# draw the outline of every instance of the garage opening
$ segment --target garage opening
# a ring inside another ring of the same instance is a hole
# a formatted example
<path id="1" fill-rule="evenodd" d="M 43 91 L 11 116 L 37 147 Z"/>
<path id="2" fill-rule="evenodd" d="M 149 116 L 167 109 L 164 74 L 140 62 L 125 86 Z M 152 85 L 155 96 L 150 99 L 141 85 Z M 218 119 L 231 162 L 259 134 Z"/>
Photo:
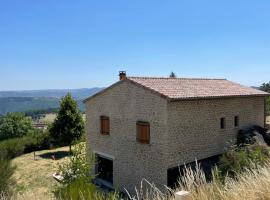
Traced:
<path id="1" fill-rule="evenodd" d="M 195 170 L 196 168 L 196 162 L 193 162 L 191 163 L 177 167 L 171 168 L 167 170 L 167 185 L 171 188 L 175 189 L 178 185 L 178 181 L 180 180 L 181 176 L 183 176 L 185 167 L 191 167 L 191 169 Z M 207 182 L 208 181 L 212 180 L 212 175 L 211 171 L 216 164 L 218 163 L 220 156 L 221 155 L 217 155 L 208 158 L 197 161 L 197 162 L 202 170 L 204 171 L 206 178 Z"/>
<path id="2" fill-rule="evenodd" d="M 113 160 L 100 155 L 96 155 L 97 164 L 96 165 L 96 172 L 97 178 L 108 183 L 113 184 Z"/>

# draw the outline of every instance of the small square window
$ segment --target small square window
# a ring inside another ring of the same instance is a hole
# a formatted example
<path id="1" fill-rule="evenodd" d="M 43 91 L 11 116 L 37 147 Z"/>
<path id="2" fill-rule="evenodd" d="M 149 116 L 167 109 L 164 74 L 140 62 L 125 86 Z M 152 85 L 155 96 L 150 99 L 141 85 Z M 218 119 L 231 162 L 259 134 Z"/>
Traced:
<path id="1" fill-rule="evenodd" d="M 226 125 L 226 121 L 224 117 L 220 119 L 220 127 L 221 129 L 225 129 Z"/>
<path id="2" fill-rule="evenodd" d="M 239 127 L 239 116 L 235 116 L 234 119 L 234 125 L 235 127 Z"/>

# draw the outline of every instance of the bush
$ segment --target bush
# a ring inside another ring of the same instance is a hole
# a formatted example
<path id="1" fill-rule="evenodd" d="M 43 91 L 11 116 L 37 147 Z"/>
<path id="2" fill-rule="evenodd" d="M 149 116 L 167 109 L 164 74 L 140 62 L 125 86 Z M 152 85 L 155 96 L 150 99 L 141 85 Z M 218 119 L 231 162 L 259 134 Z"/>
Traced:
<path id="1" fill-rule="evenodd" d="M 22 137 L 26 135 L 35 130 L 32 124 L 32 120 L 31 119 L 26 117 L 22 114 L 18 113 L 10 113 L 5 116 L 0 118 L 0 141 L 2 140 L 19 137 Z"/>
<path id="2" fill-rule="evenodd" d="M 29 153 L 35 151 L 44 149 L 48 149 L 50 145 L 49 141 L 49 137 L 48 133 L 35 132 L 35 134 L 32 134 L 19 138 L 8 139 L 0 142 L 0 154 L 5 156 L 11 159 L 12 158 L 22 155 L 24 153 Z"/>
<path id="3" fill-rule="evenodd" d="M 269 116 L 270 114 L 270 98 L 269 96 L 266 100 L 266 112 Z"/>
<path id="4" fill-rule="evenodd" d="M 91 167 L 94 163 L 94 157 L 88 155 L 87 156 L 85 143 L 81 143 L 76 145 L 72 152 L 73 153 L 68 162 L 65 163 L 59 166 L 59 174 L 63 175 L 64 181 L 63 179 L 64 184 L 68 184 L 79 178 L 84 178 L 87 180 L 91 180 L 94 178 L 91 174 Z"/>
<path id="5" fill-rule="evenodd" d="M 30 134 L 26 136 L 23 138 L 25 142 L 25 146 L 24 153 L 29 153 L 35 151 L 47 149 L 51 148 L 50 147 L 50 141 L 49 134 L 48 132 L 44 132 L 36 130 L 34 134 Z"/>
<path id="6" fill-rule="evenodd" d="M 242 172 L 243 170 L 255 168 L 258 166 L 263 165 L 269 158 L 269 151 L 268 147 L 264 146 L 256 145 L 250 145 L 241 147 L 237 146 L 234 146 L 227 150 L 222 156 L 219 162 L 218 168 L 222 176 L 224 177 L 228 175 L 229 177 L 233 177 L 238 173 Z"/>
<path id="7" fill-rule="evenodd" d="M 10 196 L 10 194 L 15 183 L 13 179 L 12 178 L 13 172 L 14 174 L 15 167 L 12 166 L 10 160 L 7 159 L 3 157 L 2 153 L 0 159 L 0 194 L 6 196 Z"/>
<path id="8" fill-rule="evenodd" d="M 72 182 L 59 188 L 58 189 L 56 193 L 55 191 L 55 197 L 58 199 L 63 200 L 61 199 L 70 200 L 118 200 L 122 199 L 118 193 L 113 193 L 105 194 L 101 191 L 98 190 L 94 184 L 90 183 L 83 178 L 78 178 Z"/>
<path id="9" fill-rule="evenodd" d="M 10 159 L 20 155 L 24 153 L 25 147 L 25 141 L 23 139 L 19 138 L 13 138 L 15 139 L 10 139 L 0 142 L 0 154 Z"/>
<path id="10" fill-rule="evenodd" d="M 101 200 L 112 199 L 118 199 L 116 194 L 114 195 L 104 195 L 97 191 L 96 186 L 92 183 L 92 179 L 95 177 L 91 175 L 91 167 L 94 163 L 94 158 L 86 154 L 86 150 L 85 143 L 81 143 L 76 145 L 73 151 L 73 155 L 70 157 L 69 161 L 59 166 L 59 174 L 63 175 L 64 180 L 63 181 L 63 185 L 59 186 L 54 192 L 56 199 L 76 200 L 93 199 L 93 200 L 97 199 Z"/>
<path id="11" fill-rule="evenodd" d="M 91 183 L 90 183 L 83 178 L 79 178 L 75 180 L 66 185 L 60 186 L 54 193 L 56 198 L 59 199 L 71 200 L 90 199 L 94 199 L 94 197 L 96 193 L 96 186 Z"/>

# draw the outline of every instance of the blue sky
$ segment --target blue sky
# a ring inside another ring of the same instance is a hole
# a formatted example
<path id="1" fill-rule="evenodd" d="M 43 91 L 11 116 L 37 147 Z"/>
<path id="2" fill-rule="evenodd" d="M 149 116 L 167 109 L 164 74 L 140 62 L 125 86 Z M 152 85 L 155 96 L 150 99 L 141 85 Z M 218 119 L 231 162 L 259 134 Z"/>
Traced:
<path id="1" fill-rule="evenodd" d="M 53 88 L 83 88 L 99 86 L 107 86 L 118 80 L 118 70 L 126 70 L 129 76 L 167 76 L 172 70 L 180 77 L 222 77 L 248 85 L 259 85 L 270 80 L 270 0 L 226 0 L 222 1 L 196 0 L 165 0 L 98 0 L 94 1 L 88 0 L 23 0 L 0 0 L 0 90 L 44 89 Z"/>

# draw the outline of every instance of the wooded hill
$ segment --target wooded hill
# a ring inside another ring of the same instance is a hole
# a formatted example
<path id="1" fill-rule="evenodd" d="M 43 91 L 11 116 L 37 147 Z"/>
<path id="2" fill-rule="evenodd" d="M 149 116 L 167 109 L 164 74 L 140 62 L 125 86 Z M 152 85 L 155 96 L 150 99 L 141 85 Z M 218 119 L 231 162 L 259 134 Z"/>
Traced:
<path id="1" fill-rule="evenodd" d="M 58 108 L 59 104 L 60 98 L 67 94 L 69 91 L 78 103 L 80 110 L 82 111 L 86 110 L 82 101 L 82 100 L 98 92 L 104 88 L 90 88 L 88 89 L 74 89 L 68 90 L 70 89 L 58 90 L 43 90 L 21 91 L 6 91 L 0 92 L 0 115 L 3 115 L 9 112 L 23 112 L 31 110 L 38 110 L 54 108 Z"/>

